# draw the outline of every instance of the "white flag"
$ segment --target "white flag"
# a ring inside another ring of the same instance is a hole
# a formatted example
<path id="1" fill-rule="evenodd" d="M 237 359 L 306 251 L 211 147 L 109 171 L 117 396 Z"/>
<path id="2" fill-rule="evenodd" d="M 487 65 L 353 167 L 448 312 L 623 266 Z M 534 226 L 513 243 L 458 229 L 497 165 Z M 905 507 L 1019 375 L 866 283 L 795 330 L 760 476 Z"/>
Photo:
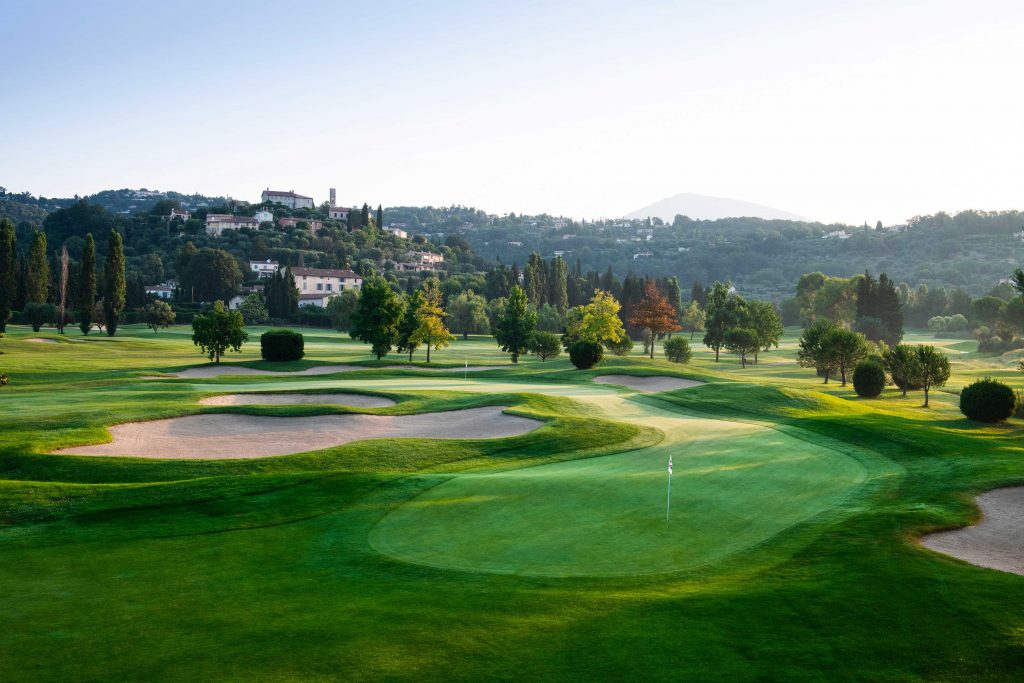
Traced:
<path id="1" fill-rule="evenodd" d="M 668 472 L 670 476 L 672 475 L 673 471 L 673 466 L 672 457 L 671 454 L 668 463 Z"/>

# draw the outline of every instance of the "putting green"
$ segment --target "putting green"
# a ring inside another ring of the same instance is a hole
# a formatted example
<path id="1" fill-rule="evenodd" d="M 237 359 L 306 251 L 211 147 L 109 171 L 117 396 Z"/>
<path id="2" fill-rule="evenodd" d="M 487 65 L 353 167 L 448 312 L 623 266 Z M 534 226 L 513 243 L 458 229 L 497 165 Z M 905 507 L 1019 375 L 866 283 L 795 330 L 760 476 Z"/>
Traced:
<path id="1" fill-rule="evenodd" d="M 851 457 L 761 426 L 687 416 L 632 401 L 617 393 L 574 388 L 575 396 L 615 419 L 656 427 L 666 434 L 664 442 L 654 447 L 612 456 L 558 463 L 499 473 L 458 475 L 398 507 L 373 527 L 368 540 L 378 552 L 403 561 L 448 569 L 543 576 L 621 575 L 685 570 L 709 564 L 758 545 L 793 526 L 833 509 L 867 478 L 867 470 Z M 665 519 L 668 454 L 674 457 L 670 520 Z M 479 383 L 493 390 L 495 384 Z"/>

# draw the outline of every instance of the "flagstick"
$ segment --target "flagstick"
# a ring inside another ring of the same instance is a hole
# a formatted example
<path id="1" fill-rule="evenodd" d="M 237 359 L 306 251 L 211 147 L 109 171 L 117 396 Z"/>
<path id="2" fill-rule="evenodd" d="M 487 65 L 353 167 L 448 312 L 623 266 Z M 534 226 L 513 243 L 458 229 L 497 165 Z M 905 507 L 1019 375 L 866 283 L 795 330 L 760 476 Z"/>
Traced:
<path id="1" fill-rule="evenodd" d="M 670 521 L 669 520 L 670 508 L 670 501 L 671 487 L 672 475 L 670 474 L 668 478 L 668 488 L 666 504 L 666 522 Z"/>
<path id="2" fill-rule="evenodd" d="M 468 359 L 465 360 L 464 381 L 468 381 Z"/>

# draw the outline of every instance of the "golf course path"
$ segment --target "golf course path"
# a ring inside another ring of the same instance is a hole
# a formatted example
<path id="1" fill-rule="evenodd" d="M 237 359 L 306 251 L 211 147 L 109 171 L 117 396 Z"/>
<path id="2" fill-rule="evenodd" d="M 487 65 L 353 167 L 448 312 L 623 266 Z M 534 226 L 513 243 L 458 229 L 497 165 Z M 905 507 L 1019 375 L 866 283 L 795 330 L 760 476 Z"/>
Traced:
<path id="1" fill-rule="evenodd" d="M 1024 486 L 992 490 L 979 495 L 976 500 L 984 516 L 980 523 L 968 527 L 927 535 L 920 540 L 922 545 L 933 550 L 979 566 L 1017 574 L 1024 575 Z"/>

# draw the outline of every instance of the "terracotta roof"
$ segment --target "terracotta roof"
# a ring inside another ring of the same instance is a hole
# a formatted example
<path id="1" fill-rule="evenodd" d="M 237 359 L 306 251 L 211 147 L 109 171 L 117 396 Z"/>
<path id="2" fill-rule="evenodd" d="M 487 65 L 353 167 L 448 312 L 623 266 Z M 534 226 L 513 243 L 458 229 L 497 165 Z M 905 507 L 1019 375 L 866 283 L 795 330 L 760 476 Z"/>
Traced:
<path id="1" fill-rule="evenodd" d="M 293 191 L 276 191 L 268 189 L 264 190 L 264 194 L 271 196 L 288 197 L 302 199 L 313 199 L 310 197 L 298 194 Z"/>
<path id="2" fill-rule="evenodd" d="M 359 275 L 350 270 L 324 269 L 298 267 L 292 269 L 292 274 L 295 276 L 332 277 L 346 279 L 361 279 Z"/>
<path id="3" fill-rule="evenodd" d="M 328 297 L 334 293 L 330 292 L 323 292 L 321 293 L 312 293 L 300 294 L 300 300 L 306 300 L 323 299 Z"/>

